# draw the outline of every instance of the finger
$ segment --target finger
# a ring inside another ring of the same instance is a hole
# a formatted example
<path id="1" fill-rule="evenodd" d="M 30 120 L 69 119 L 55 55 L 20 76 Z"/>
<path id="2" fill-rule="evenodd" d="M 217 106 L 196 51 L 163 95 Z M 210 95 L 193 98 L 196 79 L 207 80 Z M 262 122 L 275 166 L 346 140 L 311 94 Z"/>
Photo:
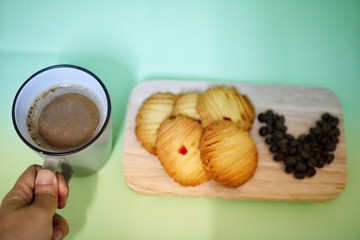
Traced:
<path id="1" fill-rule="evenodd" d="M 58 182 L 59 189 L 58 192 L 58 208 L 61 209 L 65 207 L 66 205 L 69 192 L 69 190 L 68 186 L 64 177 L 61 173 L 57 173 L 56 175 Z"/>
<path id="2" fill-rule="evenodd" d="M 3 198 L 2 205 L 6 205 L 9 210 L 13 209 L 17 209 L 31 204 L 33 200 L 34 194 L 33 192 L 34 188 L 35 179 L 37 175 L 37 173 L 41 168 L 40 166 L 36 165 L 31 165 L 22 173 L 9 193 Z"/>
<path id="3" fill-rule="evenodd" d="M 56 213 L 55 214 L 53 218 L 53 234 L 52 239 L 55 240 L 63 239 L 68 233 L 69 231 L 69 226 L 66 220 L 60 215 Z"/>
<path id="4" fill-rule="evenodd" d="M 58 183 L 57 179 L 55 175 L 52 171 L 44 169 L 43 169 L 39 171 L 35 180 L 35 185 L 33 206 L 38 207 L 48 214 L 48 216 L 52 218 L 58 205 Z"/>

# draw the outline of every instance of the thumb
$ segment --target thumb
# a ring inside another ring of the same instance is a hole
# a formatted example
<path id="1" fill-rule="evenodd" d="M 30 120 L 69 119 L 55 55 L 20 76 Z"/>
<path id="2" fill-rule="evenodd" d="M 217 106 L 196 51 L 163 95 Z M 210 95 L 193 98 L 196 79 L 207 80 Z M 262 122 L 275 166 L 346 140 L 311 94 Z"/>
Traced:
<path id="1" fill-rule="evenodd" d="M 49 215 L 52 218 L 57 208 L 58 204 L 58 184 L 57 179 L 54 173 L 49 170 L 43 169 L 39 171 L 35 180 L 35 187 L 34 194 L 35 194 L 34 198 L 33 205 L 45 210 Z"/>

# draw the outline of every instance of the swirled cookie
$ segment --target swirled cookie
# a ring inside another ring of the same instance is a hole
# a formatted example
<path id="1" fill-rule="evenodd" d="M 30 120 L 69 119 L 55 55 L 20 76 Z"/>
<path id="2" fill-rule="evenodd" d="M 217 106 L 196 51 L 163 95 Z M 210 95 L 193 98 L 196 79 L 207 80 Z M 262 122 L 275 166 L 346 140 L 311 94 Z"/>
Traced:
<path id="1" fill-rule="evenodd" d="M 200 147 L 202 161 L 205 168 L 210 178 L 211 178 L 229 187 L 237 187 L 243 184 L 253 176 L 257 167 L 258 160 L 257 157 L 257 150 L 253 141 L 248 132 L 242 129 L 236 124 L 230 121 L 218 121 L 209 125 L 205 130 L 202 136 Z"/>
<path id="2" fill-rule="evenodd" d="M 166 119 L 170 117 L 173 111 L 173 108 L 176 97 L 176 95 L 169 93 L 157 93 L 152 95 L 144 101 L 138 112 L 136 119 L 136 124 L 135 131 L 137 138 L 141 143 L 144 148 L 150 153 L 156 155 L 156 133 L 161 123 Z"/>
<path id="3" fill-rule="evenodd" d="M 245 130 L 250 130 L 253 122 L 255 118 L 255 112 L 253 107 L 249 99 L 245 96 L 240 95 L 234 87 L 228 87 L 220 86 L 207 89 L 199 98 L 197 104 L 196 108 L 198 112 L 201 117 L 201 121 L 204 127 L 208 126 L 210 124 L 215 121 L 222 120 L 228 120 L 232 121 L 236 123 Z"/>
<path id="4" fill-rule="evenodd" d="M 176 100 L 174 106 L 173 116 L 182 115 L 187 116 L 197 120 L 200 120 L 200 116 L 197 111 L 196 108 L 197 101 L 200 95 L 200 93 L 194 92 L 187 92 L 189 93 L 184 93 L 180 95 L 179 96 Z"/>
<path id="5" fill-rule="evenodd" d="M 180 116 L 169 118 L 162 123 L 157 133 L 157 142 L 156 147 L 157 151 L 157 155 L 163 167 L 170 177 L 172 177 L 177 182 L 184 186 L 194 186 L 203 183 L 209 179 L 203 166 L 200 156 L 199 144 L 203 129 L 200 123 L 193 119 L 180 115 Z"/>

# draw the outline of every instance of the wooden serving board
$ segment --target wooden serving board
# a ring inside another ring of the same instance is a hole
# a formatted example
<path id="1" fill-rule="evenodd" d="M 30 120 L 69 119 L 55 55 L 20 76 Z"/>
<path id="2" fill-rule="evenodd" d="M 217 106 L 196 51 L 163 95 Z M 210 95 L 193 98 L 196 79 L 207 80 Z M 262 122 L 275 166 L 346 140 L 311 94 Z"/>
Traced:
<path id="1" fill-rule="evenodd" d="M 149 80 L 140 83 L 133 89 L 129 98 L 126 118 L 125 141 L 123 160 L 123 173 L 128 186 L 135 191 L 146 194 L 177 195 L 207 197 L 216 197 L 236 199 L 249 199 L 307 201 L 326 201 L 334 198 L 342 192 L 346 184 L 346 160 L 342 109 L 337 97 L 331 92 L 322 88 L 317 88 L 286 86 L 258 85 L 235 83 L 228 84 L 224 83 L 182 81 Z M 203 91 L 210 87 L 219 85 L 235 87 L 240 93 L 248 96 L 251 100 L 257 113 L 272 109 L 277 113 L 285 116 L 285 123 L 288 127 L 288 132 L 296 137 L 300 134 L 308 132 L 310 127 L 314 126 L 324 112 L 328 112 L 340 118 L 339 128 L 341 133 L 334 160 L 331 164 L 319 169 L 314 177 L 301 180 L 297 179 L 291 174 L 285 173 L 283 163 L 274 161 L 263 138 L 258 133 L 261 123 L 256 119 L 250 133 L 257 147 L 258 153 L 258 166 L 254 177 L 238 188 L 232 188 L 226 187 L 214 181 L 210 181 L 194 187 L 184 187 L 173 181 L 164 170 L 156 156 L 151 155 L 142 147 L 135 134 L 135 121 L 138 110 L 144 100 L 151 95 L 158 92 L 170 92 L 176 94 L 191 91 Z"/>

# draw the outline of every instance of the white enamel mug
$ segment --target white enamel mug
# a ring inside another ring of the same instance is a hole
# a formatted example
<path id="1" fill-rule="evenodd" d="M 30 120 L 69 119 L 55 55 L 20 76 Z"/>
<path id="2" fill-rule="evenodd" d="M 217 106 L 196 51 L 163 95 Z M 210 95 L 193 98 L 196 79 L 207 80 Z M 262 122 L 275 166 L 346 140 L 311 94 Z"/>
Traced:
<path id="1" fill-rule="evenodd" d="M 111 104 L 109 94 L 105 86 L 97 76 L 91 72 L 78 66 L 63 64 L 48 67 L 37 72 L 30 77 L 25 82 L 16 93 L 12 108 L 12 117 L 14 126 L 17 133 L 24 143 L 44 158 L 43 168 L 49 169 L 53 171 L 61 170 L 68 175 L 85 176 L 94 173 L 104 165 L 110 156 L 112 145 L 111 112 Z M 96 104 L 98 108 L 100 117 L 100 121 L 97 129 L 90 140 L 86 144 L 70 150 L 59 151 L 42 148 L 34 142 L 28 130 L 27 119 L 30 108 L 33 104 L 35 99 L 51 89 L 65 87 L 71 90 L 72 87 L 81 88 L 89 92 L 96 97 Z"/>

